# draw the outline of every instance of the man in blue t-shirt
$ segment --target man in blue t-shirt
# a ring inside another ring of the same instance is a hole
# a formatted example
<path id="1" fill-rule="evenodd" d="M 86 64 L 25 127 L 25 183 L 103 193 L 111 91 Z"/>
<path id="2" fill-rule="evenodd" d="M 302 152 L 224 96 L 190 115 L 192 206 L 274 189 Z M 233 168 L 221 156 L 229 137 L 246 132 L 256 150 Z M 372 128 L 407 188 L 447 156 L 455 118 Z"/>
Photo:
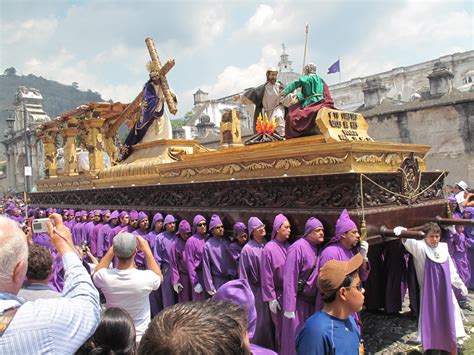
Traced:
<path id="1" fill-rule="evenodd" d="M 306 321 L 296 340 L 297 353 L 306 355 L 313 354 L 359 354 L 360 342 L 360 335 L 358 327 L 351 313 L 361 311 L 364 301 L 364 293 L 358 273 L 358 269 L 363 262 L 363 257 L 358 254 L 348 261 L 330 260 L 321 268 L 318 277 L 318 288 L 324 302 L 324 309 L 317 312 Z"/>

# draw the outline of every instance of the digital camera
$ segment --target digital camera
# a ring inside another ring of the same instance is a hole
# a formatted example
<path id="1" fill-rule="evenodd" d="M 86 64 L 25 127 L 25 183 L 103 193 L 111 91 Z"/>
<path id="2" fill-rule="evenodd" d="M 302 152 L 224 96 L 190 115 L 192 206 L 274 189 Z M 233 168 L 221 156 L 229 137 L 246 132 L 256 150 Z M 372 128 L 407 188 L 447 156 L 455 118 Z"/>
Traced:
<path id="1" fill-rule="evenodd" d="M 52 221 L 48 218 L 39 218 L 41 219 L 37 219 L 33 220 L 32 225 L 32 231 L 35 233 L 47 233 L 48 231 L 47 225 L 47 221 Z"/>

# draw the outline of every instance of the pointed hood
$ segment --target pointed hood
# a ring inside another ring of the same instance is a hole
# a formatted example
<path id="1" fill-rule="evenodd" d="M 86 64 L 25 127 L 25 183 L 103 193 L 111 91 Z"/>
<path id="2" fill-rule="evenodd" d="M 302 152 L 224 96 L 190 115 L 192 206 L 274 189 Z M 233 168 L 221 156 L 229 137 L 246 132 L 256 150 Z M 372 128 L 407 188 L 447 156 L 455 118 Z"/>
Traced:
<path id="1" fill-rule="evenodd" d="M 278 214 L 275 218 L 273 223 L 272 238 L 273 239 L 274 239 L 277 233 L 277 232 L 281 226 L 285 221 L 288 221 L 287 217 L 282 214 Z"/>

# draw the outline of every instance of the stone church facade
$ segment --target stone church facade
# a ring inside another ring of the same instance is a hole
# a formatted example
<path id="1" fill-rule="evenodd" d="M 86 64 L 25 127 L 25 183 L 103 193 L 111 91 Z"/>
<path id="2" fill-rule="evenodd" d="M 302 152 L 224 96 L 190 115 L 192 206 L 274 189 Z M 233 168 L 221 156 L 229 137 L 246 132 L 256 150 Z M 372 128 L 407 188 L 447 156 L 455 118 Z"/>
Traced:
<path id="1" fill-rule="evenodd" d="M 333 90 L 334 96 L 341 102 L 342 85 L 347 84 L 343 97 L 351 97 L 355 100 L 344 109 L 363 113 L 369 125 L 369 133 L 375 140 L 429 145 L 431 148 L 426 157 L 427 170 L 450 171 L 446 181 L 452 185 L 461 180 L 465 181 L 474 189 L 474 51 L 442 57 L 437 60 L 411 66 L 411 70 L 400 70 L 391 78 L 385 73 L 361 79 L 360 88 L 349 90 L 350 83 L 339 84 L 339 90 Z M 402 83 L 405 83 L 404 90 L 398 91 Z M 398 72 L 405 72 L 403 80 Z M 392 96 L 397 91 L 397 97 Z"/>

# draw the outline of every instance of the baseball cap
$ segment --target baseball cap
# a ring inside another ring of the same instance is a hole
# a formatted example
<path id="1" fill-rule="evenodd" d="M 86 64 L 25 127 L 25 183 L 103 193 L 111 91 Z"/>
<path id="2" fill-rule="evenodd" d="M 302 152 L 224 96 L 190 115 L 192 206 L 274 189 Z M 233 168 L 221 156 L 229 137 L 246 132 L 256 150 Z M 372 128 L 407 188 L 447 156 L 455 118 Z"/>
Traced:
<path id="1" fill-rule="evenodd" d="M 136 250 L 137 244 L 136 236 L 130 233 L 124 232 L 114 237 L 113 241 L 114 255 L 120 258 L 124 259 L 129 258 L 134 254 Z"/>
<path id="2" fill-rule="evenodd" d="M 468 187 L 467 183 L 463 181 L 459 181 L 459 182 L 455 184 L 462 189 L 464 191 L 465 191 L 469 188 Z"/>
<path id="3" fill-rule="evenodd" d="M 323 297 L 328 296 L 339 289 L 343 283 L 346 276 L 352 273 L 358 269 L 363 263 L 363 256 L 359 253 L 347 261 L 331 260 L 325 263 L 319 272 L 318 279 L 318 287 Z"/>

